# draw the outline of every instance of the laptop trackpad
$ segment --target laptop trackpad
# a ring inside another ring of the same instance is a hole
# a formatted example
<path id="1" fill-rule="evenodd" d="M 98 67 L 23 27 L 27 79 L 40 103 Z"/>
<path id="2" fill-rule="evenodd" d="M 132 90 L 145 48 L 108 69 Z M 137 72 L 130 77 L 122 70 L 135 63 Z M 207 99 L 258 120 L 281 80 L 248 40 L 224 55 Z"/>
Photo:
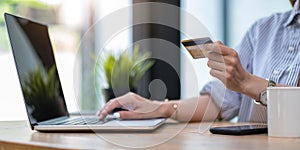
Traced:
<path id="1" fill-rule="evenodd" d="M 105 126 L 116 126 L 133 127 L 151 127 L 156 126 L 161 123 L 165 120 L 164 118 L 161 118 L 157 119 L 153 119 L 137 120 L 113 120 L 108 122 L 102 125 Z"/>

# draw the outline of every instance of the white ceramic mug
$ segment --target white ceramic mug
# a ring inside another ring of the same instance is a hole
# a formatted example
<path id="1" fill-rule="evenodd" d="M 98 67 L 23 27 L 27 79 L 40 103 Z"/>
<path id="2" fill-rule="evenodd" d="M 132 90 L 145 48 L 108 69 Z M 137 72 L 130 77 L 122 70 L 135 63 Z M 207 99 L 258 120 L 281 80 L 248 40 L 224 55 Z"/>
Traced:
<path id="1" fill-rule="evenodd" d="M 268 135 L 274 137 L 300 137 L 300 87 L 269 87 L 267 88 L 268 110 Z"/>

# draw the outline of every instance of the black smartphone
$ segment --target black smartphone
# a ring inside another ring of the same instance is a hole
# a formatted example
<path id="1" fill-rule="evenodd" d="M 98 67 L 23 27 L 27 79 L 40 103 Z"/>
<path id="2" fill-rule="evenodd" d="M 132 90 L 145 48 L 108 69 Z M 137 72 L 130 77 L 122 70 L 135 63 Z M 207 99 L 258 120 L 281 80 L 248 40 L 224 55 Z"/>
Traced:
<path id="1" fill-rule="evenodd" d="M 234 135 L 243 135 L 260 134 L 267 133 L 268 131 L 267 125 L 243 125 L 241 126 L 236 126 L 218 127 L 214 127 L 210 128 L 210 132 L 214 134 Z"/>

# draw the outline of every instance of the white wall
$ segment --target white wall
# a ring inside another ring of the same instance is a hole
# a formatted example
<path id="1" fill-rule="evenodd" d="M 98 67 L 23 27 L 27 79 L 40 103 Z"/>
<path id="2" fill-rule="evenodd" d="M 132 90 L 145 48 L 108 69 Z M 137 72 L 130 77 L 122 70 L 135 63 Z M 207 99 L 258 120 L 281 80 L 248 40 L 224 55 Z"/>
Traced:
<path id="1" fill-rule="evenodd" d="M 201 29 L 197 28 L 195 32 L 190 35 L 186 35 L 182 34 L 180 38 L 185 39 L 189 36 L 189 38 L 197 38 L 202 37 L 204 31 L 197 31 L 200 30 L 205 30 L 209 33 L 204 34 L 206 36 L 211 36 L 213 40 L 222 40 L 222 19 L 220 19 L 221 15 L 221 9 L 222 5 L 218 4 L 220 0 L 209 0 L 211 1 L 203 0 L 190 0 L 186 1 L 181 1 L 181 6 L 184 12 L 186 12 L 193 16 L 202 23 L 205 29 Z M 181 98 L 187 98 L 197 96 L 199 95 L 199 92 L 205 83 L 211 79 L 211 77 L 209 74 L 209 70 L 206 64 L 208 59 L 199 59 L 193 60 L 191 56 L 190 56 L 182 46 L 181 51 Z M 181 22 L 181 30 L 184 31 L 189 30 L 188 27 L 192 21 L 186 18 L 185 19 L 186 15 L 182 15 Z"/>

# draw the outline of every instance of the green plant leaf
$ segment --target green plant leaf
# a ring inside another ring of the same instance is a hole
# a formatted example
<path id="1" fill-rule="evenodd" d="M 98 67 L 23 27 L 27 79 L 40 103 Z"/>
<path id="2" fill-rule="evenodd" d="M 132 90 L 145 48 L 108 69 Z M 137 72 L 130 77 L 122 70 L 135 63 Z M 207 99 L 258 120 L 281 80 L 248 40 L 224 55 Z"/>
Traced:
<path id="1" fill-rule="evenodd" d="M 0 6 L 2 4 L 14 5 L 19 4 L 27 5 L 27 6 L 36 8 L 45 9 L 50 8 L 50 6 L 43 3 L 38 0 L 1 0 L 0 2 Z"/>
<path id="2" fill-rule="evenodd" d="M 101 63 L 97 64 L 97 68 L 99 68 L 99 70 L 103 70 L 107 82 L 109 86 L 109 88 L 128 88 L 132 89 L 136 87 L 137 83 L 140 79 L 146 72 L 148 70 L 155 64 L 154 60 L 149 60 L 149 59 L 151 55 L 149 52 L 144 53 L 140 53 L 139 50 L 140 49 L 139 45 L 135 45 L 133 50 L 131 54 L 130 54 L 128 50 L 126 50 L 116 55 L 113 54 L 112 51 L 108 52 L 108 53 Z"/>

